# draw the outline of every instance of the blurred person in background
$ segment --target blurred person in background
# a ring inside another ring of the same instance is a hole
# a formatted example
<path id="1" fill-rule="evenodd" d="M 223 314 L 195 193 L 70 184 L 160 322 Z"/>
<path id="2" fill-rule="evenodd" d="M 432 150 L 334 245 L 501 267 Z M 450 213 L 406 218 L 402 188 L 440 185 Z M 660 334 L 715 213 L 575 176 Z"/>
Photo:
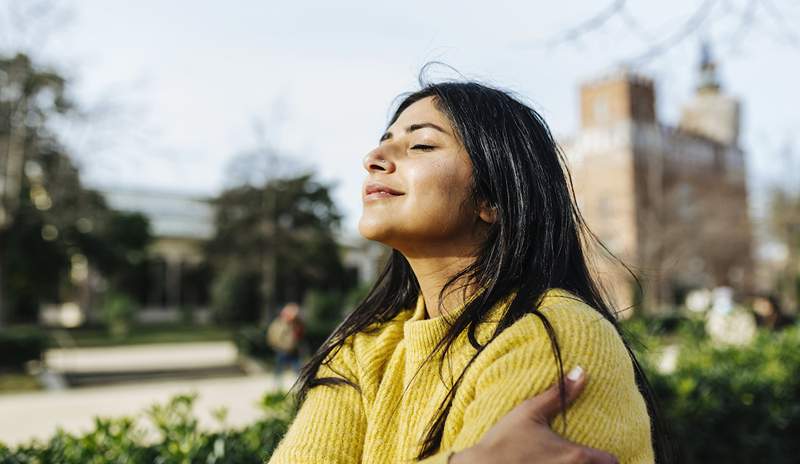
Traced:
<path id="1" fill-rule="evenodd" d="M 751 306 L 755 315 L 758 326 L 772 330 L 779 330 L 789 326 L 795 323 L 795 318 L 783 311 L 779 299 L 773 295 L 761 295 L 753 298 Z"/>
<path id="2" fill-rule="evenodd" d="M 364 159 L 365 178 L 360 234 L 393 248 L 387 265 L 362 303 L 352 311 L 304 366 L 296 385 L 298 413 L 269 463 L 538 463 L 639 463 L 670 462 L 669 450 L 645 376 L 619 330 L 615 315 L 587 267 L 581 243 L 588 235 L 571 193 L 569 175 L 551 133 L 539 113 L 506 92 L 474 82 L 449 82 L 426 85 L 402 99 L 378 145 Z"/>
<path id="3" fill-rule="evenodd" d="M 275 372 L 281 375 L 288 366 L 292 373 L 298 373 L 300 369 L 300 355 L 301 347 L 304 331 L 304 325 L 300 317 L 300 306 L 296 303 L 288 303 L 281 310 L 278 316 L 269 326 L 267 332 L 267 343 L 275 352 Z"/>

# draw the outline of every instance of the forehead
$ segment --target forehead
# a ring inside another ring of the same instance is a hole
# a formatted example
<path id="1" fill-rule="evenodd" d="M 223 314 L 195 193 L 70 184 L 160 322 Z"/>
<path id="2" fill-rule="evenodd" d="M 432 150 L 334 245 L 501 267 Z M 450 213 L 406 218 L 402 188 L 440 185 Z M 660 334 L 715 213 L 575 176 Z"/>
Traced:
<path id="1" fill-rule="evenodd" d="M 433 123 L 445 128 L 450 128 L 450 122 L 446 115 L 438 109 L 434 101 L 434 97 L 430 96 L 422 99 L 413 103 L 400 114 L 395 122 L 391 125 L 389 129 L 402 129 L 412 124 L 424 122 Z"/>

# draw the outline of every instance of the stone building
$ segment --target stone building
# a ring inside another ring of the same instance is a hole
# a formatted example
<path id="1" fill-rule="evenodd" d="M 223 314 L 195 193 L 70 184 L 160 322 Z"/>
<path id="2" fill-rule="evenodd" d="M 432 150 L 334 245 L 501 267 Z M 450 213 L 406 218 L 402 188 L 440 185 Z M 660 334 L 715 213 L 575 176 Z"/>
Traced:
<path id="1" fill-rule="evenodd" d="M 647 310 L 655 311 L 664 306 L 681 302 L 686 291 L 699 287 L 731 286 L 740 293 L 749 291 L 752 284 L 751 231 L 749 220 L 744 155 L 739 145 L 740 105 L 736 99 L 725 94 L 717 78 L 715 64 L 704 49 L 695 96 L 684 107 L 677 127 L 670 127 L 657 119 L 655 85 L 651 79 L 626 70 L 583 84 L 580 89 L 581 127 L 577 135 L 560 142 L 572 174 L 576 198 L 586 223 L 605 246 L 589 245 L 590 256 L 601 279 L 620 309 L 640 301 Z M 623 261 L 641 281 L 644 293 L 640 294 L 633 278 L 611 254 Z"/>

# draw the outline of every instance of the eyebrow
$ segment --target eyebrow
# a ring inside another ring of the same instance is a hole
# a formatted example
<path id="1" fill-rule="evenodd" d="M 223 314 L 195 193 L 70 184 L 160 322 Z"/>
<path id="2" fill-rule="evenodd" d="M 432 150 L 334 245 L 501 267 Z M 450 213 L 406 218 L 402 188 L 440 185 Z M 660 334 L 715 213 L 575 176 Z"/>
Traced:
<path id="1" fill-rule="evenodd" d="M 410 133 L 417 130 L 425 128 L 431 128 L 439 131 L 447 135 L 450 135 L 446 130 L 439 126 L 433 123 L 427 122 L 422 123 L 414 124 L 407 127 L 405 130 L 406 133 Z M 382 142 L 391 139 L 393 136 L 391 132 L 387 131 L 381 137 L 379 141 Z"/>

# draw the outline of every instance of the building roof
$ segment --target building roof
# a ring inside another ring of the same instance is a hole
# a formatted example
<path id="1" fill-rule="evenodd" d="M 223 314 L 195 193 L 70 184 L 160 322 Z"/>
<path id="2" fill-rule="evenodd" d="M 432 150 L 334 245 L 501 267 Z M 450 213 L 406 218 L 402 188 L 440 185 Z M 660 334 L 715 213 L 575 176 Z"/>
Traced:
<path id="1" fill-rule="evenodd" d="M 140 188 L 106 188 L 99 189 L 106 199 L 110 207 L 122 211 L 143 213 L 150 221 L 153 235 L 159 238 L 185 238 L 201 240 L 210 239 L 214 233 L 214 210 L 208 199 L 201 196 L 183 193 Z"/>

